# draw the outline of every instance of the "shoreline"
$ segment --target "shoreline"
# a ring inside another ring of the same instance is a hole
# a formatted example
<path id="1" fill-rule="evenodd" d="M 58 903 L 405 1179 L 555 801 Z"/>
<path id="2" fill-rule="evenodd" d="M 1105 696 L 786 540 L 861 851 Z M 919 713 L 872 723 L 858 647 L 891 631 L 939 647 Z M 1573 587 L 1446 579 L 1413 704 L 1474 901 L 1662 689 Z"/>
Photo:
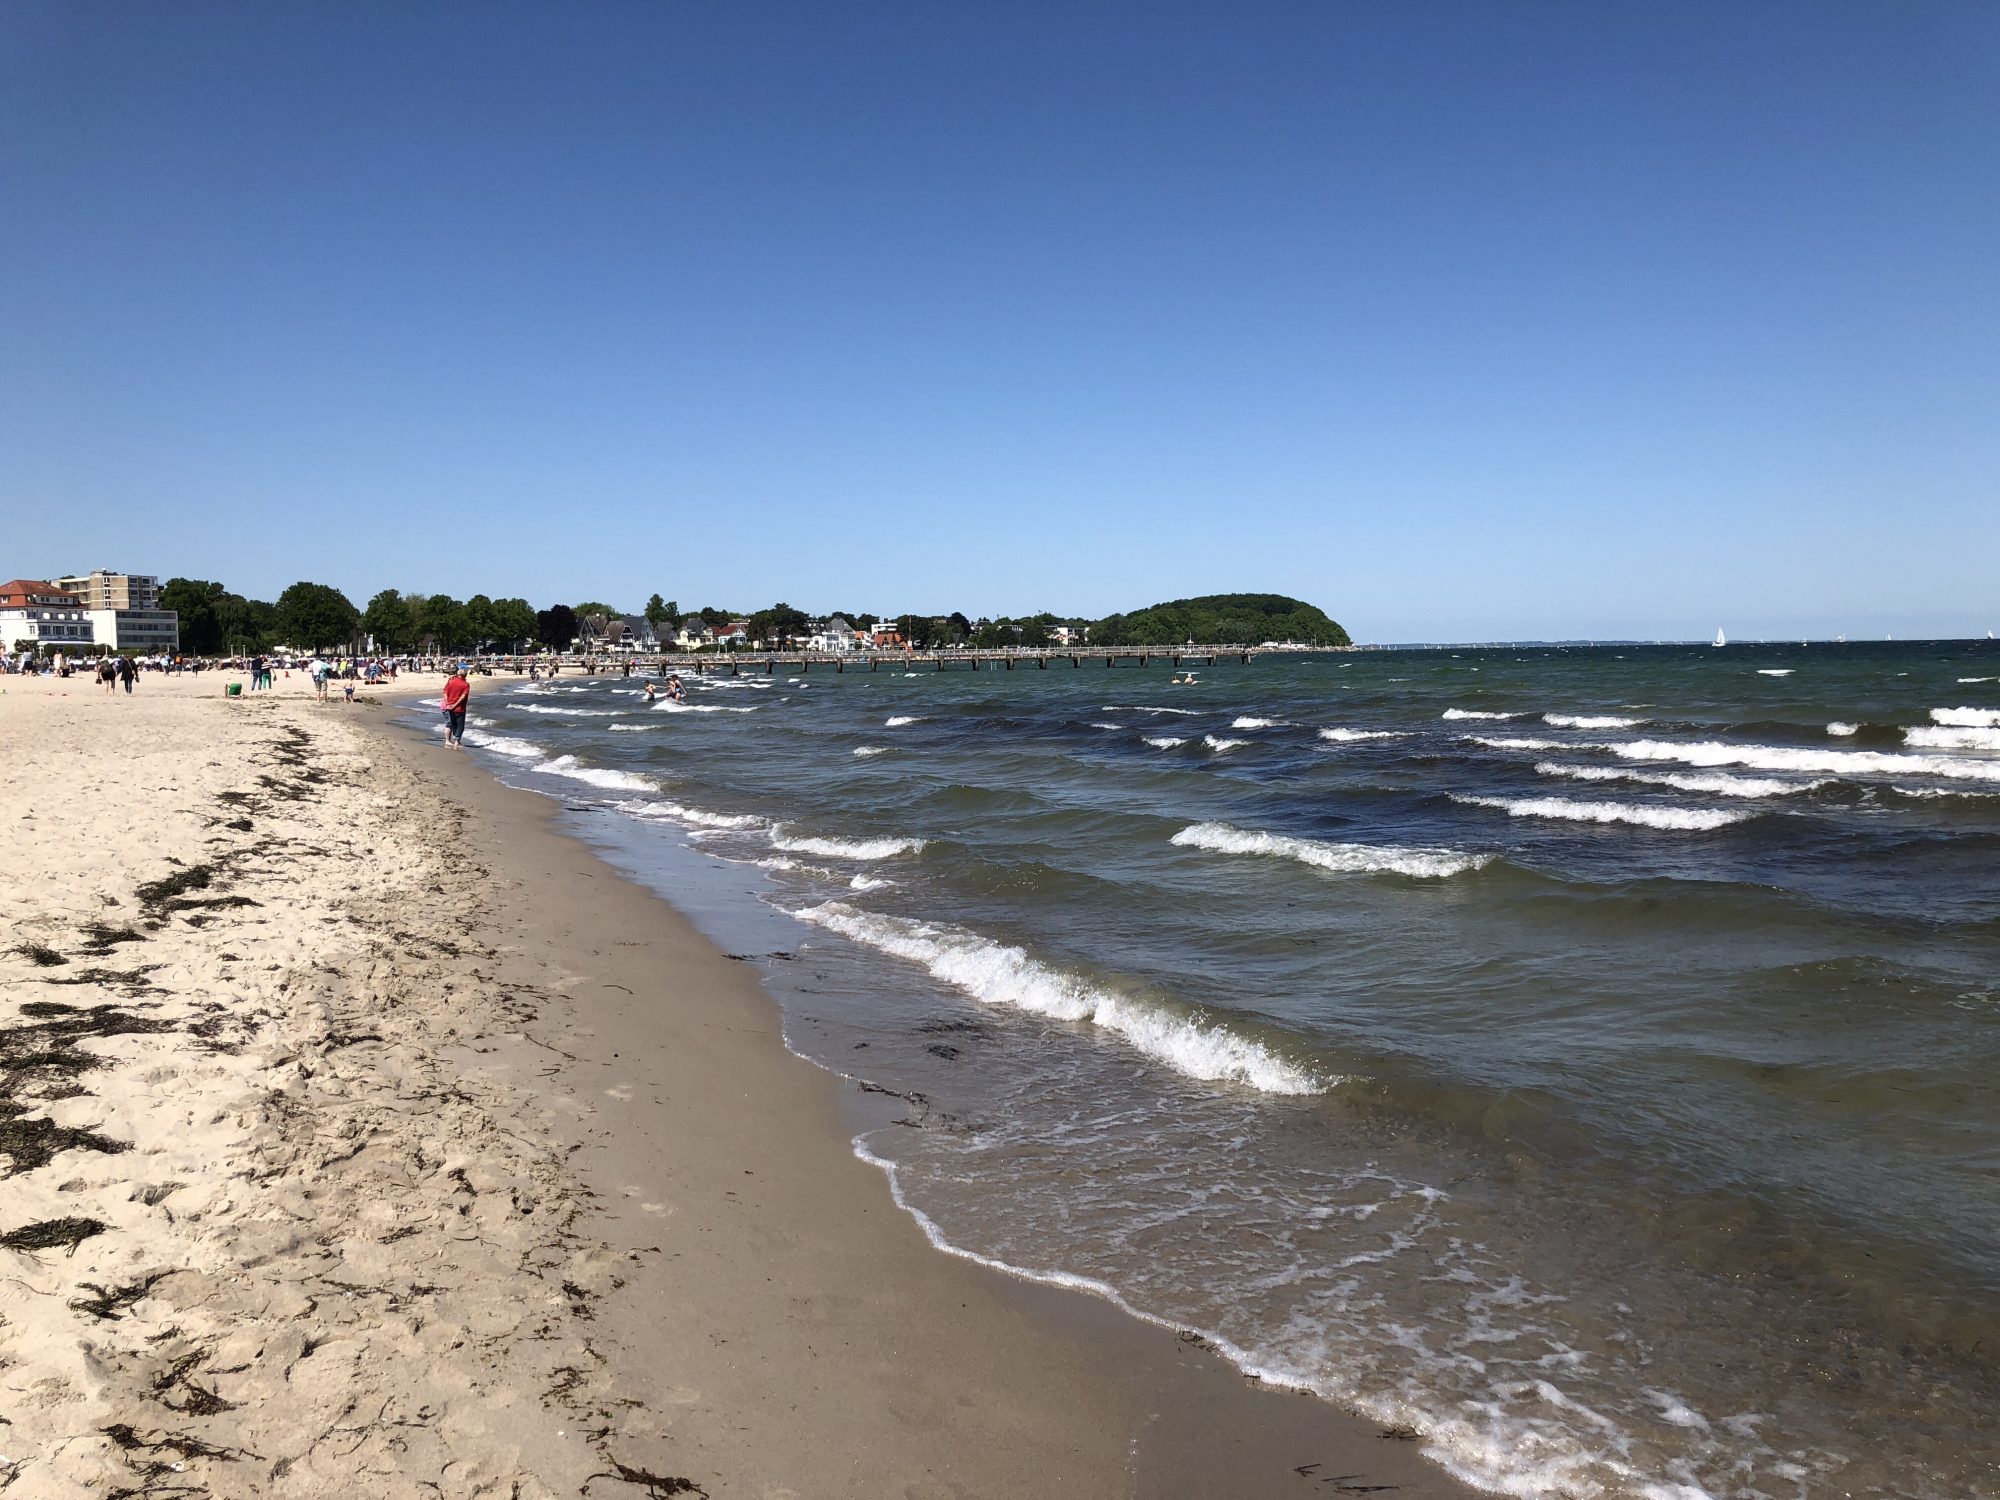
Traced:
<path id="1" fill-rule="evenodd" d="M 64 761 L 2 796 L 34 843 L 8 894 L 23 947 L 1 958 L 15 1022 L 32 1031 L 116 1003 L 118 975 L 95 979 L 79 944 L 98 902 L 136 918 L 128 1006 L 148 1027 L 79 1041 L 75 1091 L 15 1097 L 20 1118 L 83 1133 L 32 1166 L 15 1156 L 2 1232 L 84 1216 L 101 1226 L 64 1248 L 2 1250 L 7 1477 L 81 1496 L 123 1477 L 185 1472 L 214 1495 L 481 1494 L 645 1493 L 877 1496 L 1296 1494 L 1389 1485 L 1416 1497 L 1472 1495 L 1416 1450 L 1314 1397 L 1264 1389 L 1200 1347 L 1095 1297 L 1006 1275 L 934 1248 L 852 1146 L 857 1089 L 785 1049 L 775 1000 L 673 908 L 558 826 L 559 801 L 517 789 L 393 721 L 392 701 L 436 691 L 430 677 L 321 707 L 301 680 L 250 700 L 151 680 L 108 703 L 85 684 L 0 698 L 0 714 Z M 214 881 L 182 907 L 132 893 L 190 877 L 195 847 Z M 115 1306 L 79 1312 L 77 1289 L 96 1286 Z M 61 888 L 42 892 L 21 877 L 53 870 Z M 60 966 L 22 956 L 42 944 Z"/>
<path id="2" fill-rule="evenodd" d="M 472 755 L 450 756 L 419 730 L 392 722 L 379 727 L 394 753 L 473 814 L 477 839 L 552 845 L 510 898 L 558 903 L 601 986 L 600 1031 L 570 1041 L 579 1069 L 625 1060 L 619 1040 L 656 1048 L 687 1025 L 726 1030 L 737 1089 L 751 1087 L 761 1176 L 788 1170 L 796 1194 L 787 1216 L 807 1218 L 837 1243 L 841 1258 L 893 1269 L 893 1288 L 875 1290 L 844 1315 L 843 1343 L 880 1387 L 866 1405 L 874 1433 L 864 1444 L 879 1460 L 885 1439 L 912 1425 L 898 1407 L 908 1401 L 936 1411 L 937 1431 L 917 1423 L 918 1453 L 891 1466 L 940 1464 L 937 1494 L 1014 1494 L 1042 1485 L 1073 1495 L 1301 1495 L 1318 1475 L 1429 1498 L 1480 1495 L 1419 1454 L 1417 1446 L 1312 1395 L 1260 1385 L 1196 1339 L 1094 1293 L 995 1268 L 968 1252 L 935 1244 L 918 1218 L 893 1200 L 890 1177 L 855 1153 L 852 1112 L 865 1106 L 860 1087 L 787 1049 L 776 1004 L 747 965 L 732 962 L 668 901 L 605 862 L 586 840 L 559 827 L 560 796 L 505 786 Z M 587 1180 L 599 1185 L 641 1177 L 672 1154 L 675 1124 L 656 1118 L 580 1157 Z M 642 946 L 610 934 L 652 921 L 664 926 L 688 975 L 686 999 L 709 1017 L 647 1010 Z M 809 1259 L 794 1261 L 786 1284 L 847 1301 L 836 1274 Z M 960 1419 L 980 1411 L 974 1430 L 955 1430 L 933 1388 L 945 1370 L 962 1389 L 953 1399 Z M 856 1474 L 854 1495 L 889 1493 L 887 1475 Z M 550 894 L 570 879 L 597 882 L 586 901 Z M 1033 1442 L 1033 1454 L 1011 1453 L 1009 1471 L 986 1446 Z M 843 1427 L 859 1419 L 852 1391 L 839 1398 Z M 974 1451 L 925 1454 L 933 1442 Z M 1012 1407 L 1016 1415 L 996 1428 L 992 1412 Z M 830 1435 L 818 1434 L 807 1447 L 822 1452 Z M 808 1485 L 799 1494 L 848 1492 Z"/>

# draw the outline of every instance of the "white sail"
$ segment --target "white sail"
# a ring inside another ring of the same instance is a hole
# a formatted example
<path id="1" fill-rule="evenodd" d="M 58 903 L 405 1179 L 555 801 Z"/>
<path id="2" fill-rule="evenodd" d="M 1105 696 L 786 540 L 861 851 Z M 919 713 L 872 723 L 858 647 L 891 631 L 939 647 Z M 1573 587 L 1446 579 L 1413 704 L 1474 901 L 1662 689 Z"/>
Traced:
<path id="1" fill-rule="evenodd" d="M 1713 642 L 1714 647 L 1724 647 L 1727 643 L 1726 635 L 1723 629 L 1719 627 Z"/>

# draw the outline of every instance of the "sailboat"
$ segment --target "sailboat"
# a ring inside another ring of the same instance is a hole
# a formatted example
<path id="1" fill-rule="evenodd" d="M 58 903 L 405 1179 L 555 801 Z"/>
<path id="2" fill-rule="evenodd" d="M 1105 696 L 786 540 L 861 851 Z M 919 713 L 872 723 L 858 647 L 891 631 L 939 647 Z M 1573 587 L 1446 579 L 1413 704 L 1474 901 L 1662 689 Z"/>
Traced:
<path id="1" fill-rule="evenodd" d="M 1724 630 L 1719 627 L 1712 645 L 1718 649 L 1727 645 L 1727 639 Z"/>

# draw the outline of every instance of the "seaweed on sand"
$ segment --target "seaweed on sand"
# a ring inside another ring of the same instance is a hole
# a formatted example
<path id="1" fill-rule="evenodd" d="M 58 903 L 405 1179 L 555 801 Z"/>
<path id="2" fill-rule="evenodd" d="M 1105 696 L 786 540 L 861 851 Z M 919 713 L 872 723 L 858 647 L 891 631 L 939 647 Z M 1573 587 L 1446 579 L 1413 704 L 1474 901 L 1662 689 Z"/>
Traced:
<path id="1" fill-rule="evenodd" d="M 91 1282 L 81 1283 L 81 1287 L 94 1295 L 74 1299 L 68 1304 L 72 1309 L 89 1314 L 102 1320 L 115 1320 L 123 1310 L 130 1308 L 145 1297 L 156 1283 L 173 1273 L 162 1270 L 121 1286 L 106 1286 Z"/>
<path id="2" fill-rule="evenodd" d="M 693 1481 L 680 1476 L 665 1476 L 624 1464 L 614 1459 L 606 1459 L 612 1466 L 611 1470 L 593 1474 L 584 1482 L 583 1493 L 587 1495 L 591 1483 L 600 1478 L 612 1478 L 629 1484 L 645 1486 L 647 1500 L 668 1500 L 668 1496 L 691 1495 L 708 1500 L 708 1491 Z"/>
<path id="3" fill-rule="evenodd" d="M 91 1217 L 71 1216 L 58 1219 L 37 1221 L 0 1235 L 0 1247 L 30 1253 L 60 1247 L 71 1253 L 86 1239 L 102 1233 L 109 1227 L 102 1221 Z"/>
<path id="4" fill-rule="evenodd" d="M 9 1177 L 45 1166 L 60 1152 L 79 1149 L 115 1155 L 130 1150 L 130 1143 L 104 1136 L 90 1129 L 62 1126 L 47 1118 L 23 1118 L 13 1115 L 0 1118 L 0 1157 L 7 1158 L 7 1166 L 0 1176 Z M 0 1103 L 0 1111 L 11 1112 L 16 1106 Z"/>
<path id="5" fill-rule="evenodd" d="M 123 943 L 144 941 L 144 934 L 131 927 L 114 928 L 100 923 L 88 923 L 83 928 L 86 944 L 84 954 L 90 957 L 106 957 L 114 946 Z"/>
<path id="6" fill-rule="evenodd" d="M 25 943 L 16 947 L 14 951 L 38 967 L 53 967 L 65 965 L 70 961 L 55 950 L 40 944 Z"/>
<path id="7" fill-rule="evenodd" d="M 152 913 L 159 914 L 174 909 L 173 903 L 190 892 L 205 890 L 211 886 L 217 872 L 212 864 L 197 864 L 180 869 L 157 880 L 140 884 L 135 891 L 143 907 Z"/>

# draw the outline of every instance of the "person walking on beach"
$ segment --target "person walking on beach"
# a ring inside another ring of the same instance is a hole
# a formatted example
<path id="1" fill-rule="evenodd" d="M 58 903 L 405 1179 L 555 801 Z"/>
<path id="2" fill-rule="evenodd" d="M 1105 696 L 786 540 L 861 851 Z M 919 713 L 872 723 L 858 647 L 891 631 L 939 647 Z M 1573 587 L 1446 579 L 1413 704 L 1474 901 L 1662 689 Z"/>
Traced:
<path id="1" fill-rule="evenodd" d="M 447 727 L 446 742 L 451 749 L 462 749 L 462 740 L 470 694 L 470 685 L 462 667 L 455 667 L 443 690 L 441 704 Z"/>
<path id="2" fill-rule="evenodd" d="M 138 668 L 130 655 L 119 657 L 116 669 L 117 676 L 122 683 L 125 692 L 128 696 L 133 692 Z"/>
<path id="3" fill-rule="evenodd" d="M 107 655 L 99 660 L 97 671 L 98 680 L 107 695 L 115 695 L 116 668 L 112 658 Z"/>

